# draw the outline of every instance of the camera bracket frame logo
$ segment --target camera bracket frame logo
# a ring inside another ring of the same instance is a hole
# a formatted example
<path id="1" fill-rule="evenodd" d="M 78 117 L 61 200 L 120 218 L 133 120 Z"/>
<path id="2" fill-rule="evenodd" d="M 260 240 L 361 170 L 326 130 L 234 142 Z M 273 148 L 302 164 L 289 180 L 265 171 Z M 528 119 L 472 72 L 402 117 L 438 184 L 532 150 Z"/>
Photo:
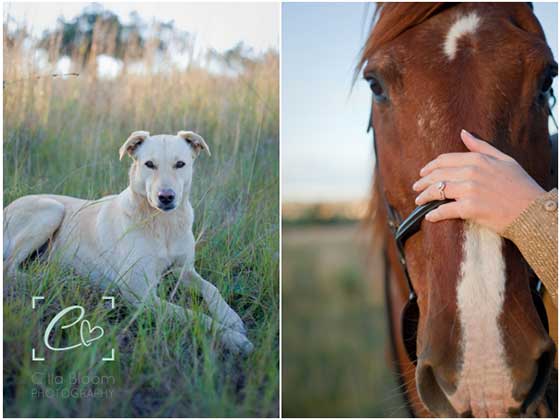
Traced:
<path id="1" fill-rule="evenodd" d="M 85 309 L 79 305 L 73 305 L 65 308 L 55 315 L 49 323 L 43 336 L 43 342 L 46 348 L 52 351 L 66 351 L 82 347 L 88 347 L 94 342 L 102 338 L 105 333 L 104 329 L 100 326 L 96 325 L 92 326 L 91 322 L 85 318 Z M 71 322 L 60 326 L 62 330 L 74 327 L 79 328 L 80 342 L 75 344 L 64 347 L 53 347 L 49 341 L 52 330 L 58 325 L 65 316 L 72 312 L 79 312 L 78 317 Z M 31 352 L 32 362 L 41 362 L 45 361 L 45 355 L 39 356 L 37 354 L 36 348 L 32 347 Z M 45 300 L 45 296 L 32 296 L 32 309 L 34 310 L 38 307 L 38 303 Z M 107 357 L 103 357 L 101 361 L 108 362 L 115 361 L 115 349 L 111 348 L 110 353 Z M 102 300 L 109 301 L 111 305 L 109 310 L 115 310 L 115 300 L 114 296 L 102 296 Z"/>

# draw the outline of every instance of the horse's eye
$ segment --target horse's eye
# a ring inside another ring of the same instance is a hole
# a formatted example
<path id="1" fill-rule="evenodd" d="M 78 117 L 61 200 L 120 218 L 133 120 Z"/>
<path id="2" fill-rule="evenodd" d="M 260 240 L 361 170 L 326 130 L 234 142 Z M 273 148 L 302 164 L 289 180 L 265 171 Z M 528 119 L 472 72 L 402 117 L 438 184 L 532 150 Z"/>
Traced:
<path id="1" fill-rule="evenodd" d="M 370 86 L 370 88 L 375 95 L 379 96 L 383 94 L 383 89 L 380 83 L 375 79 L 371 79 L 369 82 Z"/>
<path id="2" fill-rule="evenodd" d="M 151 169 L 155 169 L 155 166 L 153 162 L 151 161 L 146 161 L 145 164 L 145 166 Z"/>
<path id="3" fill-rule="evenodd" d="M 386 99 L 386 97 L 383 86 L 382 85 L 379 81 L 379 80 L 374 77 L 367 77 L 367 79 L 366 79 L 369 84 L 374 97 L 377 101 L 381 101 L 385 99 Z"/>
<path id="4" fill-rule="evenodd" d="M 185 162 L 181 161 L 177 161 L 176 165 L 175 163 L 175 168 L 181 168 L 185 166 Z"/>

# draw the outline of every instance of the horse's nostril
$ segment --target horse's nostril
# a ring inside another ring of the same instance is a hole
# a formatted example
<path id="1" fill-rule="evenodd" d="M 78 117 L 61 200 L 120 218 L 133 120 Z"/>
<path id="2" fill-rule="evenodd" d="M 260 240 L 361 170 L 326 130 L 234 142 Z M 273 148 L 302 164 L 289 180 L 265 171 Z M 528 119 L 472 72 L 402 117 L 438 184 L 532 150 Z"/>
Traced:
<path id="1" fill-rule="evenodd" d="M 416 375 L 417 387 L 420 397 L 423 402 L 430 411 L 440 417 L 456 417 L 459 415 L 452 406 L 440 385 L 435 373 L 431 365 L 425 362 L 421 362 L 418 366 Z"/>
<path id="2" fill-rule="evenodd" d="M 161 204 L 169 204 L 173 202 L 175 198 L 175 194 L 173 190 L 167 189 L 165 189 L 158 192 L 158 198 Z"/>

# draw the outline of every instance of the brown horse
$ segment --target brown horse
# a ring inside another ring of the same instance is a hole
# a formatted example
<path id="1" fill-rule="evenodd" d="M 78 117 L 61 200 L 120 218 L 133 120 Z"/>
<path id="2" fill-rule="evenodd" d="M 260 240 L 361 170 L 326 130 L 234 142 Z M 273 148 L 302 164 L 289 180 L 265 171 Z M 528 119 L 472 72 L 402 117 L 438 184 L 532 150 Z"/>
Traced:
<path id="1" fill-rule="evenodd" d="M 550 188 L 551 154 L 548 129 L 548 103 L 551 83 L 558 70 L 541 28 L 528 3 L 386 3 L 377 6 L 378 19 L 364 47 L 360 67 L 373 92 L 371 120 L 375 138 L 377 161 L 373 202 L 377 213 L 377 229 L 383 223 L 384 241 L 389 265 L 387 297 L 396 364 L 412 413 L 418 416 L 445 416 L 505 417 L 555 414 L 557 402 L 550 405 L 543 395 L 551 380 L 555 348 L 533 301 L 528 268 L 517 248 L 491 231 L 469 222 L 457 220 L 434 223 L 423 221 L 419 231 L 407 240 L 403 250 L 412 288 L 416 292 L 419 317 L 414 333 L 416 361 L 409 360 L 402 336 L 401 315 L 408 298 L 406 279 L 392 232 L 385 224 L 390 209 L 403 218 L 413 211 L 415 194 L 411 188 L 422 166 L 442 153 L 466 151 L 458 135 L 463 128 L 484 139 L 517 160 L 542 187 Z"/>

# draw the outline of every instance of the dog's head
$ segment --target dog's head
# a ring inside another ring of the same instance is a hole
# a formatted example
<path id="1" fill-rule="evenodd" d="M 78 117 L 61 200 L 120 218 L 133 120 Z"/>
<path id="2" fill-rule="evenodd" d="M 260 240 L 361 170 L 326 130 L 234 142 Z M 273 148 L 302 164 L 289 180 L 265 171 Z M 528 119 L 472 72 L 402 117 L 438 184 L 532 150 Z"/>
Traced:
<path id="1" fill-rule="evenodd" d="M 175 135 L 161 135 L 151 136 L 147 131 L 134 131 L 120 148 L 119 155 L 121 160 L 127 154 L 134 160 L 130 170 L 130 186 L 133 191 L 146 197 L 151 206 L 163 212 L 171 211 L 181 204 L 190 191 L 193 169 L 193 162 L 203 149 L 210 155 L 210 151 L 204 139 L 199 135 L 190 131 L 180 131 Z"/>

